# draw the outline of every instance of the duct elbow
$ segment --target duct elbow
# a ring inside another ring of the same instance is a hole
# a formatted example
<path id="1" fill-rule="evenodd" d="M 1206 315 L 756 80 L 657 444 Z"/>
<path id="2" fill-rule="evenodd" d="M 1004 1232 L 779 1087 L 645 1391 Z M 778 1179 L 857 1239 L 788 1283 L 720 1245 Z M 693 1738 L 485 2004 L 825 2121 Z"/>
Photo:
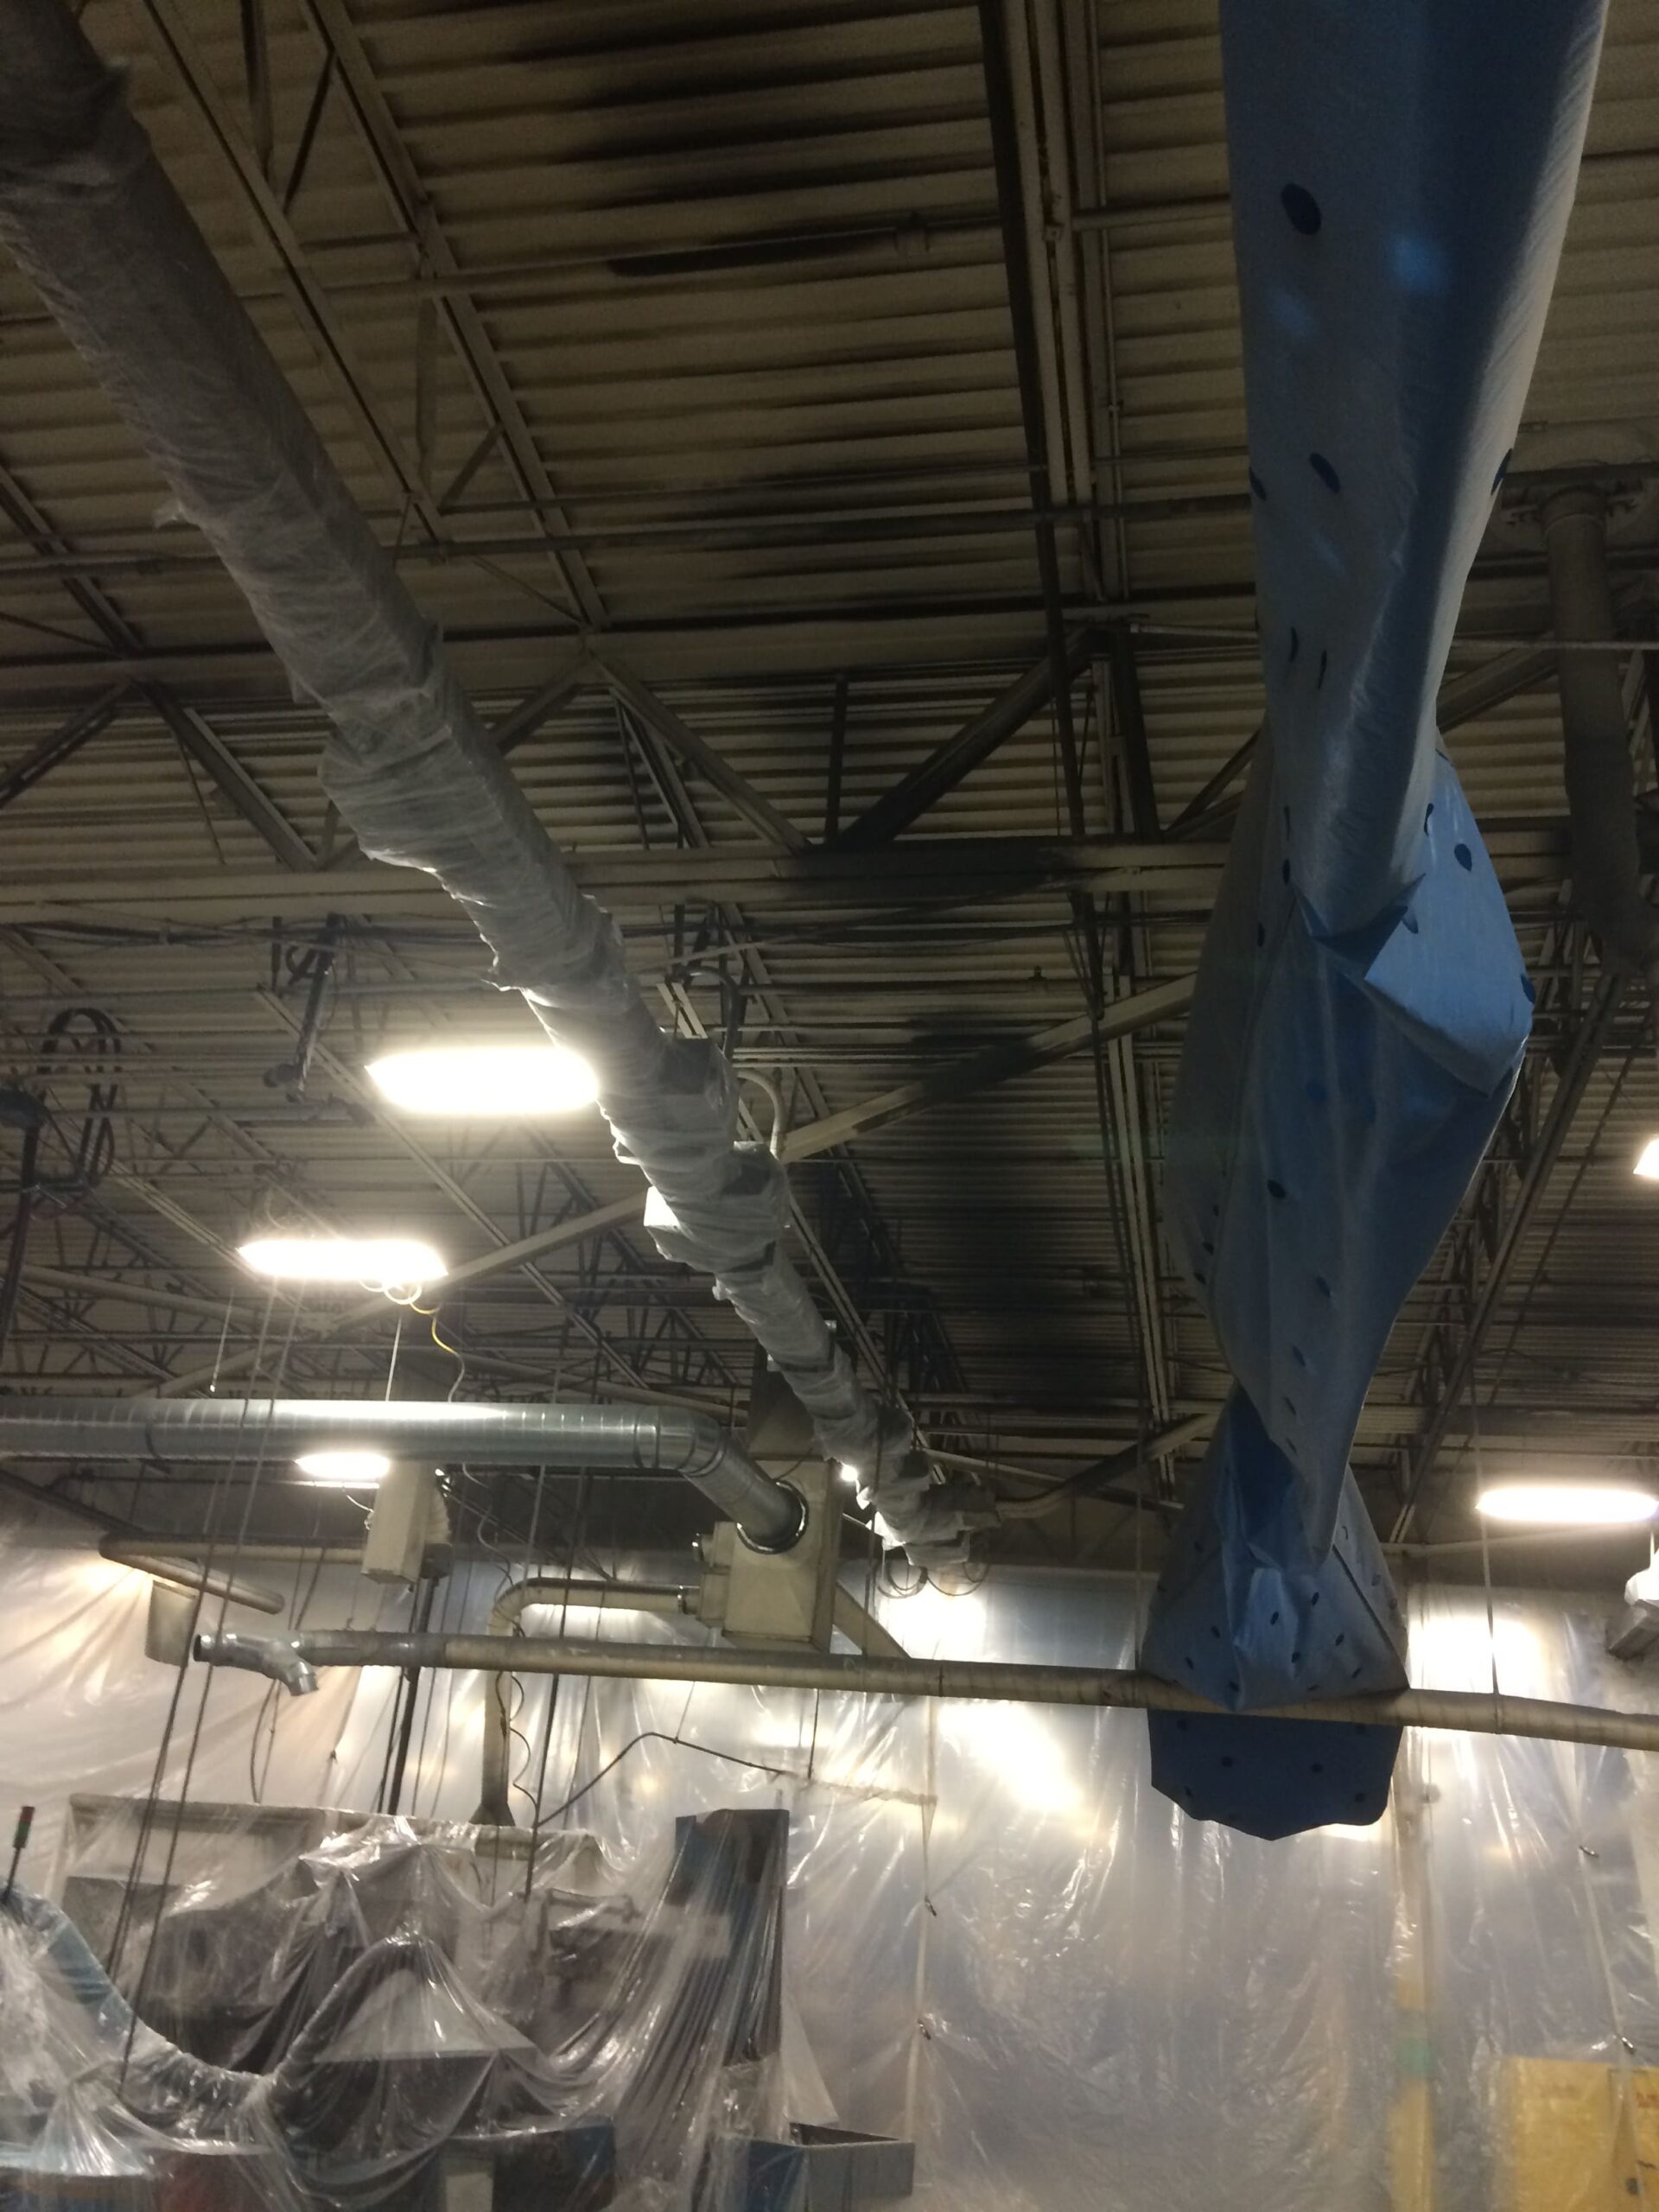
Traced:
<path id="1" fill-rule="evenodd" d="M 315 1694 L 319 1685 L 315 1669 L 303 1657 L 296 1643 L 289 1639 L 247 1636 L 225 1632 L 198 1634 L 193 1647 L 194 1657 L 205 1663 L 257 1673 L 283 1685 L 292 1695 Z"/>

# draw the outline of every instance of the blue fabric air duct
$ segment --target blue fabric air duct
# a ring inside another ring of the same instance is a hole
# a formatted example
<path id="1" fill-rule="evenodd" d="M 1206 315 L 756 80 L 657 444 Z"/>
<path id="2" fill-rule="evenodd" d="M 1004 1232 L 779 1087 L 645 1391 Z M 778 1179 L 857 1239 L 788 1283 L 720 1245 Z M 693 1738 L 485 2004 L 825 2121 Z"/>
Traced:
<path id="1" fill-rule="evenodd" d="M 1433 708 L 1465 580 L 1510 460 L 1570 207 L 1600 43 L 1602 0 L 1223 0 L 1222 32 L 1267 710 L 1264 732 L 1206 941 L 1173 1115 L 1166 1207 L 1172 1243 L 1236 1379 L 1152 1608 L 1144 1664 L 1232 1709 L 1403 1685 L 1400 1608 L 1347 1461 L 1360 1407 L 1402 1299 L 1431 1255 L 1493 1131 L 1519 1068 L 1533 996 L 1496 878 L 1437 729 Z M 1188 1810 L 1265 1837 L 1381 1816 L 1398 1740 L 1384 1732 L 1150 1715 L 1154 1781 Z"/>

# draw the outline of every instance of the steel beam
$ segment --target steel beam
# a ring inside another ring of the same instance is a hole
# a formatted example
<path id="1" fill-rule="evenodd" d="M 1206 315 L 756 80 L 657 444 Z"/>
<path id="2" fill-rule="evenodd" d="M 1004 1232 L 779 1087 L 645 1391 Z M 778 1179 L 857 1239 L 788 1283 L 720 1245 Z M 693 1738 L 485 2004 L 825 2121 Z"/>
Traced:
<path id="1" fill-rule="evenodd" d="M 444 284 L 435 296 L 461 365 L 488 421 L 501 430 L 501 444 L 516 480 L 531 505 L 532 525 L 543 537 L 570 537 L 570 526 L 543 457 L 476 306 L 465 291 L 466 272 L 445 234 L 374 74 L 355 25 L 341 0 L 301 0 L 326 58 L 334 60 L 340 80 L 390 205 L 428 267 Z M 584 625 L 603 626 L 607 611 L 582 552 L 569 545 L 548 551 Z"/>
<path id="2" fill-rule="evenodd" d="M 1055 696 L 1053 663 L 1046 658 L 1029 670 L 845 829 L 834 842 L 837 850 L 867 850 L 891 842 L 989 758 Z M 1074 681 L 1090 664 L 1096 641 L 1091 630 L 1077 629 L 1066 640 L 1063 663 L 1068 682 Z"/>
<path id="3" fill-rule="evenodd" d="M 37 745 L 0 779 L 0 810 L 15 802 L 113 722 L 130 687 L 123 683 L 115 686 L 70 718 L 64 725 Z"/>
<path id="4" fill-rule="evenodd" d="M 1485 1338 L 1503 1298 L 1510 1273 L 1593 1074 L 1625 988 L 1626 978 L 1606 973 L 1600 979 L 1561 1070 L 1548 1114 L 1499 1230 L 1493 1253 L 1458 1351 L 1442 1381 L 1436 1401 L 1414 1452 L 1404 1498 L 1391 1533 L 1393 1541 L 1403 1541 L 1422 1503 L 1455 1408 L 1471 1386 Z"/>
<path id="5" fill-rule="evenodd" d="M 698 734 L 645 684 L 608 654 L 597 661 L 597 673 L 619 701 L 683 761 L 696 770 L 763 838 L 791 853 L 804 853 L 809 842 L 804 834 L 713 746 Z"/>
<path id="6" fill-rule="evenodd" d="M 710 849 L 579 852 L 569 856 L 572 873 L 584 889 L 613 909 L 652 911 L 665 904 L 737 904 L 753 911 L 826 918 L 853 912 L 1087 892 L 1099 898 L 1145 893 L 1188 913 L 1207 910 L 1216 893 L 1228 850 L 1225 842 L 1168 840 L 1154 846 L 1103 836 L 1082 839 L 1015 836 L 932 839 L 868 852 L 816 849 L 802 853 L 739 846 Z M 429 914 L 448 905 L 442 889 L 417 872 L 361 863 L 303 876 L 242 866 L 90 880 L 82 874 L 26 881 L 0 877 L 0 925 L 43 924 L 92 912 L 183 921 L 268 915 L 276 909 L 293 920 L 344 910 L 364 915 Z M 1567 837 L 1564 823 L 1541 821 L 1490 826 L 1485 841 L 1506 892 L 1555 893 L 1567 873 Z M 1644 843 L 1645 865 L 1654 866 L 1650 832 Z"/>
<path id="7" fill-rule="evenodd" d="M 315 870 L 315 858 L 262 788 L 241 766 L 201 715 L 183 705 L 163 682 L 150 677 L 139 681 L 137 689 L 190 756 L 197 760 L 235 810 L 248 820 L 285 867 L 302 873 Z M 69 575 L 58 579 L 69 597 L 99 632 L 113 661 L 143 652 L 143 640 L 94 581 Z M 72 550 L 67 540 L 49 522 L 10 471 L 0 464 L 0 509 L 38 551 L 49 556 Z"/>

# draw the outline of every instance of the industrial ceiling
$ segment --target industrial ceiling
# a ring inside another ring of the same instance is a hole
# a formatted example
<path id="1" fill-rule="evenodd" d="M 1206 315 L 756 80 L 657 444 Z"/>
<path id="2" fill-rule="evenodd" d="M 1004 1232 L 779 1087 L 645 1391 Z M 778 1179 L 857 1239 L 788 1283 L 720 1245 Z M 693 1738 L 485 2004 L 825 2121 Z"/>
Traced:
<path id="1" fill-rule="evenodd" d="M 664 1022 L 715 1035 L 782 1097 L 800 1262 L 868 1379 L 900 1395 L 985 1513 L 1223 1400 L 1225 1370 L 1160 1236 L 1163 1140 L 1185 1001 L 1261 702 L 1217 34 L 1204 0 L 1031 0 L 988 58 L 978 8 L 840 0 L 416 5 L 387 0 L 91 0 L 87 34 L 130 66 L 133 101 L 168 168 L 582 881 L 614 912 Z M 755 1376 L 742 1327 L 640 1231 L 645 1188 L 594 1116 L 532 1125 L 409 1123 L 376 1100 L 363 1064 L 387 1045 L 534 1033 L 439 888 L 363 859 L 319 788 L 320 718 L 294 700 L 251 616 L 17 273 L 0 282 L 0 1079 L 45 1096 L 52 1112 L 2 1377 L 10 1390 L 385 1392 L 503 1396 L 678 1397 L 744 1424 Z M 1463 609 L 1440 715 L 1504 886 L 1539 996 L 1525 1076 L 1494 1150 L 1397 1325 L 1361 1422 L 1355 1466 L 1385 1535 L 1465 1538 L 1475 1473 L 1503 1459 L 1644 1459 L 1659 1448 L 1659 1196 L 1630 1176 L 1659 1104 L 1646 1002 L 1606 988 L 1572 914 L 1540 487 L 1591 473 L 1616 499 L 1615 578 L 1626 637 L 1653 637 L 1659 392 L 1659 29 L 1635 0 L 1615 0 L 1575 212 L 1521 440 Z M 378 1300 L 269 1298 L 234 1248 L 265 1224 L 398 1227 L 430 1238 L 453 1268 L 435 1326 Z M 1077 1500 L 982 1533 L 980 1555 L 1124 1560 L 1149 1517 Z M 154 1466 L 14 1475 L 145 1525 L 199 1522 L 200 1471 Z M 333 1530 L 349 1505 L 275 1484 L 259 1500 L 260 1531 Z M 631 1534 L 678 1534 L 682 1494 L 652 1485 L 615 1503 Z M 1646 656 L 1631 655 L 1627 694 L 1645 787 L 1655 782 Z M 18 1133 L 0 1128 L 0 1178 L 18 1181 Z M 1147 1479 L 1179 1492 L 1179 1455 Z"/>

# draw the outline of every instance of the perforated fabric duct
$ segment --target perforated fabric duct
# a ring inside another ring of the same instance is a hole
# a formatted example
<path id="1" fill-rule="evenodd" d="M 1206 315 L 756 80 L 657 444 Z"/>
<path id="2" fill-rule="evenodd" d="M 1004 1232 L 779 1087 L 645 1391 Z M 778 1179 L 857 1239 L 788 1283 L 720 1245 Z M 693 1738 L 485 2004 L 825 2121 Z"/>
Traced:
<path id="1" fill-rule="evenodd" d="M 1224 0 L 1222 26 L 1267 712 L 1264 733 L 1205 947 L 1173 1109 L 1166 1205 L 1172 1242 L 1236 1380 L 1158 1596 L 1144 1650 L 1147 1667 L 1236 1708 L 1325 1692 L 1393 1688 L 1403 1680 L 1396 1602 L 1347 1462 L 1360 1405 L 1402 1300 L 1432 1253 L 1497 1123 L 1519 1066 L 1533 995 L 1496 879 L 1436 728 L 1433 709 L 1465 580 L 1509 462 L 1573 192 L 1603 24 L 1600 0 L 1408 0 L 1384 9 L 1322 0 Z M 1332 1727 L 1325 1743 L 1154 1717 L 1154 1774 L 1179 1803 L 1267 1835 L 1382 1813 L 1390 1747 Z"/>

